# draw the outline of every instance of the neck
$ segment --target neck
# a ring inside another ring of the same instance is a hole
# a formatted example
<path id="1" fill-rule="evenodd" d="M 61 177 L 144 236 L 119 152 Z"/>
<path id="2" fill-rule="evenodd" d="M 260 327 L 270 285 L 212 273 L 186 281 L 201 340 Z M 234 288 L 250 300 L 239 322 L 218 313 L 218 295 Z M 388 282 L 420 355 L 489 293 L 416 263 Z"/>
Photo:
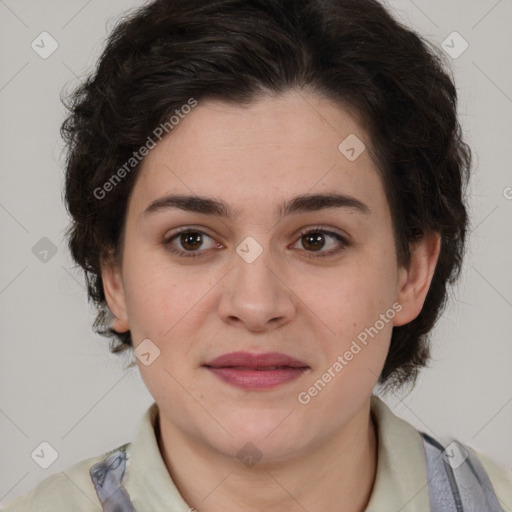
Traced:
<path id="1" fill-rule="evenodd" d="M 375 478 L 377 463 L 377 440 L 376 429 L 370 414 L 370 400 L 343 429 L 320 444 L 284 461 L 274 462 L 259 462 L 248 469 L 237 459 L 229 458 L 190 439 L 186 434 L 163 422 L 159 413 L 157 434 L 161 453 L 168 470 L 182 497 L 192 509 L 198 512 L 229 512 L 242 509 L 251 512 L 270 512 L 285 510 L 291 512 L 309 510 L 332 510 L 338 512 L 363 512 L 369 500 Z"/>

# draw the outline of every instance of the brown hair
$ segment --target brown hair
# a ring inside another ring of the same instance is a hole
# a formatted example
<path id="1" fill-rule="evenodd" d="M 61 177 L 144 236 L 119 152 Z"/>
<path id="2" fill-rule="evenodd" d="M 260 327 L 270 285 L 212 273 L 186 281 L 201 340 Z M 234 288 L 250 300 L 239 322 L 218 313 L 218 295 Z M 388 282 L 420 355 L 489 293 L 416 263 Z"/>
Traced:
<path id="1" fill-rule="evenodd" d="M 235 104 L 246 104 L 266 94 L 278 94 L 294 88 L 310 90 L 339 102 L 357 112 L 370 135 L 372 152 L 376 155 L 392 213 L 399 265 L 409 264 L 409 244 L 430 230 L 441 234 L 441 253 L 426 300 L 420 315 L 410 323 L 393 329 L 390 350 L 379 382 L 395 386 L 414 379 L 429 357 L 428 335 L 445 304 L 448 284 L 454 282 L 460 271 L 467 225 L 465 194 L 472 154 L 462 139 L 456 112 L 457 92 L 439 50 L 394 19 L 377 0 L 155 0 L 120 21 L 113 30 L 94 73 L 72 93 L 68 101 L 69 115 L 60 129 L 68 147 L 65 198 L 72 220 L 68 233 L 71 254 L 85 272 L 89 297 L 99 309 L 95 325 L 99 332 L 111 338 L 111 352 L 120 352 L 132 346 L 131 333 L 116 333 L 106 323 L 107 313 L 100 271 L 100 258 L 110 250 L 119 248 L 127 204 L 137 173 L 137 165 L 99 199 L 96 192 L 145 144 L 157 126 L 164 122 L 193 96 L 197 101 L 214 99 Z"/>

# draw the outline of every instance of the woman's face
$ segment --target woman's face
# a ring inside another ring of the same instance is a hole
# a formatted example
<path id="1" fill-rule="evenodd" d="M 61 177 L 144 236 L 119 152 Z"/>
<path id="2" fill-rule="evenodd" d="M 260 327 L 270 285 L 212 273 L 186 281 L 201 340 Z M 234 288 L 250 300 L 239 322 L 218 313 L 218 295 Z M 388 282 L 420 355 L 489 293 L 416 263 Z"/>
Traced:
<path id="1" fill-rule="evenodd" d="M 250 441 L 264 458 L 277 460 L 313 448 L 346 427 L 365 408 L 386 359 L 393 325 L 406 323 L 418 314 L 425 294 L 417 293 L 420 275 L 398 267 L 390 210 L 377 170 L 362 142 L 369 147 L 369 136 L 346 110 L 324 98 L 290 92 L 278 97 L 261 99 L 247 108 L 219 103 L 199 103 L 145 158 L 128 204 L 121 269 L 104 268 L 103 276 L 108 302 L 117 319 L 113 326 L 119 331 L 131 331 L 142 377 L 160 409 L 162 423 L 204 446 L 234 457 Z M 296 368 L 279 359 L 232 359 L 214 368 L 213 359 L 235 352 L 278 353 L 295 359 Z M 316 195 L 338 196 L 336 201 L 305 200 Z M 170 196 L 190 196 L 178 208 Z M 209 201 L 226 204 L 227 213 L 214 209 Z M 186 227 L 190 233 L 174 236 Z"/>

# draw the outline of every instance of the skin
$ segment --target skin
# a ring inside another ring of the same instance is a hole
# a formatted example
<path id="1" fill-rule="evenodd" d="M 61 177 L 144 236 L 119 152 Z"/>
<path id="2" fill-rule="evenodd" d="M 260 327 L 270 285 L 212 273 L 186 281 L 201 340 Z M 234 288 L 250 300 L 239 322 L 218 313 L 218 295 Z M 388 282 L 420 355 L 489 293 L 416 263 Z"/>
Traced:
<path id="1" fill-rule="evenodd" d="M 108 304 L 116 318 L 112 326 L 119 332 L 131 331 L 135 347 L 148 338 L 160 349 L 160 356 L 147 366 L 138 361 L 141 375 L 159 407 L 160 447 L 165 464 L 187 504 L 200 512 L 306 510 L 362 511 L 368 502 L 375 477 L 377 457 L 376 433 L 370 416 L 370 397 L 388 353 L 392 327 L 408 323 L 420 313 L 440 251 L 439 236 L 431 233 L 413 247 L 409 268 L 398 267 L 390 210 L 378 171 L 367 150 L 351 162 L 337 148 L 349 134 L 355 134 L 370 148 L 370 139 L 354 115 L 337 103 L 310 93 L 292 92 L 256 100 L 249 107 L 212 102 L 201 103 L 146 156 L 129 200 L 121 264 L 105 259 L 102 274 Z M 242 390 L 225 383 L 201 365 L 220 355 L 241 349 L 255 353 L 279 351 L 306 362 L 310 368 L 298 379 L 267 391 Z M 349 347 L 358 334 L 374 324 L 396 302 L 402 309 L 306 406 L 298 402 L 298 393 L 306 391 Z M 296 195 L 334 192 L 354 197 L 368 207 L 367 214 L 352 208 L 335 208 L 275 217 L 278 204 Z M 143 213 L 152 202 L 171 193 L 202 195 L 224 200 L 239 214 L 231 219 L 173 208 Z M 346 247 L 326 234 L 320 253 L 340 248 L 339 253 L 321 258 L 300 234 L 302 230 L 319 226 L 347 237 Z M 191 226 L 205 233 L 198 258 L 173 255 L 168 247 L 192 251 L 182 236 L 167 242 L 177 228 Z M 256 239 L 264 252 L 249 264 L 235 250 L 248 235 Z M 236 455 L 247 442 L 255 444 L 262 458 L 249 468 Z"/>

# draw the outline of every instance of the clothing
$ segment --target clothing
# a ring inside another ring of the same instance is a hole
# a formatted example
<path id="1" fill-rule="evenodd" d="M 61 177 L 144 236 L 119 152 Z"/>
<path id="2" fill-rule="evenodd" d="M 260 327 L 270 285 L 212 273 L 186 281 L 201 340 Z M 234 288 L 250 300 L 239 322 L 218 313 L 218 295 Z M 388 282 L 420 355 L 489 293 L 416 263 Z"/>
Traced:
<path id="1" fill-rule="evenodd" d="M 452 442 L 445 447 L 425 433 L 422 434 L 427 462 L 427 473 L 431 512 L 503 512 L 503 509 L 490 481 L 486 471 L 476 454 L 470 447 L 462 445 L 456 442 Z"/>
<path id="2" fill-rule="evenodd" d="M 170 476 L 160 453 L 154 429 L 158 408 L 155 402 L 146 411 L 133 441 L 104 454 L 81 461 L 64 471 L 47 477 L 30 494 L 17 498 L 4 508 L 4 512 L 95 512 L 101 511 L 174 512 L 187 512 L 192 509 L 184 501 Z M 378 459 L 375 483 L 366 512 L 430 512 L 425 450 L 421 434 L 412 426 L 394 415 L 378 397 L 372 396 L 371 411 L 376 424 L 378 441 Z M 476 453 L 487 474 L 504 512 L 512 512 L 512 471 L 503 468 L 482 454 Z M 114 508 L 112 501 L 126 504 L 121 508 Z M 105 477 L 111 487 L 107 487 Z M 95 485 L 100 491 L 98 496 Z"/>

